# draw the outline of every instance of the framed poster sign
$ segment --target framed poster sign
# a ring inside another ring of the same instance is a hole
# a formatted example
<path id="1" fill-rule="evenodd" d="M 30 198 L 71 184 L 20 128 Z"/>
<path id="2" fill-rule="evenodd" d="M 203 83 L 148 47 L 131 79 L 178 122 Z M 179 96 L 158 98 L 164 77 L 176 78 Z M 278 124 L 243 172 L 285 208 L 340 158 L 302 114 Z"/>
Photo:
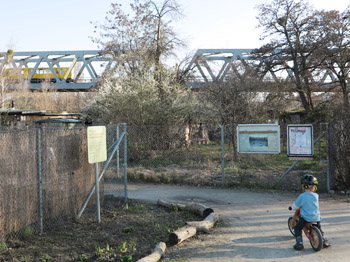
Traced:
<path id="1" fill-rule="evenodd" d="M 287 152 L 288 156 L 308 156 L 312 157 L 314 153 L 313 150 L 313 127 L 310 123 L 310 125 L 288 125 L 287 128 L 287 135 L 288 145 Z"/>
<path id="2" fill-rule="evenodd" d="M 267 154 L 280 154 L 280 126 L 277 124 L 239 124 L 237 127 L 237 144 L 238 152 L 241 153 Z"/>

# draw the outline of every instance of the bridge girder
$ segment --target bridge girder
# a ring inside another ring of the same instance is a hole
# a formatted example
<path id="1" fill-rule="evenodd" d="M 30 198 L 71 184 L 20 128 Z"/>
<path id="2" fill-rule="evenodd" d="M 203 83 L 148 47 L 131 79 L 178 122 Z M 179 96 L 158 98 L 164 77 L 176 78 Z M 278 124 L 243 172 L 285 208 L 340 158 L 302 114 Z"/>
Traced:
<path id="1" fill-rule="evenodd" d="M 204 88 L 223 81 L 229 76 L 242 77 L 249 70 L 253 70 L 264 62 L 255 58 L 252 54 L 253 49 L 198 49 L 194 55 L 186 70 L 191 75 L 185 83 L 186 85 L 195 89 Z M 283 81 L 291 83 L 292 88 L 284 91 L 292 91 L 293 89 L 294 77 L 291 68 L 289 67 L 288 62 L 282 67 L 269 70 L 265 75 L 259 76 L 262 80 L 279 82 Z M 336 77 L 334 73 L 329 70 L 323 70 L 322 72 L 318 72 L 318 76 L 310 77 L 312 82 L 317 84 L 317 88 L 313 91 L 318 92 L 328 91 L 336 86 Z M 260 90 L 264 92 L 269 90 Z"/>
<path id="2" fill-rule="evenodd" d="M 0 72 L 3 73 L 6 68 L 11 68 L 18 71 L 14 81 L 9 82 L 5 85 L 7 89 L 12 90 L 24 85 L 30 90 L 42 90 L 43 86 L 48 89 L 58 91 L 87 91 L 97 84 L 97 82 L 104 69 L 110 65 L 111 60 L 99 50 L 87 50 L 83 51 L 43 51 L 15 52 L 10 56 L 5 52 L 0 52 Z M 52 77 L 49 82 L 44 84 L 33 80 L 38 80 L 33 77 L 36 71 L 41 68 L 45 68 Z M 63 67 L 70 71 L 71 77 L 68 82 L 66 77 L 60 76 L 54 68 L 61 68 Z M 24 78 L 20 71 L 24 69 L 30 69 L 27 78 Z"/>

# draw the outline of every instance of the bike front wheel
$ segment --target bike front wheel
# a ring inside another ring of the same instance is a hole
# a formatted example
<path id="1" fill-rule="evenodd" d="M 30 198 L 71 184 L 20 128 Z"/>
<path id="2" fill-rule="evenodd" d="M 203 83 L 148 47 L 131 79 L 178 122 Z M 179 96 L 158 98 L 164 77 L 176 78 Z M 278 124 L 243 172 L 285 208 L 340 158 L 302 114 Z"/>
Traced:
<path id="1" fill-rule="evenodd" d="M 293 219 L 293 217 L 289 217 L 288 222 L 288 227 L 292 235 L 295 236 L 294 228 L 298 220 Z"/>
<path id="2" fill-rule="evenodd" d="M 322 235 L 318 227 L 314 226 L 312 226 L 309 231 L 312 238 L 311 240 L 310 238 L 310 243 L 312 247 L 315 251 L 320 251 L 322 249 L 323 245 L 323 240 Z"/>

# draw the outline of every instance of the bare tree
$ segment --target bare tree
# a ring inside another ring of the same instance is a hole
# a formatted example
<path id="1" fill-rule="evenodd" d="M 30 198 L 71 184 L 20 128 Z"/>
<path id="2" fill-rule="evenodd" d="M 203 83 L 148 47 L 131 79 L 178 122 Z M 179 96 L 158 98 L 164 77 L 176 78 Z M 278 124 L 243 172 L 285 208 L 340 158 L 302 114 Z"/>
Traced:
<path id="1" fill-rule="evenodd" d="M 295 86 L 295 90 L 298 94 L 304 109 L 308 112 L 313 110 L 314 106 L 312 94 L 317 84 L 313 81 L 315 76 L 326 58 L 320 51 L 329 43 L 330 34 L 328 30 L 325 30 L 326 25 L 325 21 L 328 13 L 323 11 L 317 11 L 311 8 L 308 3 L 302 0 L 274 0 L 269 4 L 263 4 L 258 7 L 260 13 L 258 17 L 260 27 L 264 29 L 263 39 L 269 39 L 268 43 L 255 51 L 256 55 L 269 63 L 265 63 L 269 68 L 266 70 L 288 70 L 289 76 L 292 80 Z"/>
<path id="2" fill-rule="evenodd" d="M 326 17 L 327 20 L 325 22 L 329 31 L 330 37 L 330 41 L 328 45 L 324 47 L 321 51 L 322 53 L 327 55 L 327 59 L 324 64 L 324 69 L 330 71 L 335 78 L 333 81 L 338 83 L 337 87 L 341 86 L 340 87 L 340 91 L 342 95 L 344 108 L 347 110 L 349 109 L 349 90 L 350 68 L 350 6 L 343 12 L 333 11 L 328 13 Z"/>
<path id="3" fill-rule="evenodd" d="M 155 1 L 141 1 L 135 0 L 133 4 L 130 4 L 132 14 L 125 13 L 121 4 L 112 4 L 112 9 L 107 13 L 106 20 L 104 24 L 95 23 L 95 32 L 99 32 L 99 37 L 93 38 L 93 41 L 97 43 L 103 48 L 105 52 L 113 55 L 115 63 L 114 70 L 125 73 L 130 73 L 143 63 L 147 63 L 149 67 L 155 70 L 162 64 L 162 58 L 172 55 L 175 47 L 183 45 L 182 41 L 178 39 L 171 26 L 171 22 L 182 15 L 180 7 L 175 0 L 165 0 L 161 5 L 157 5 Z"/>
<path id="4" fill-rule="evenodd" d="M 112 10 L 109 11 L 104 24 L 95 23 L 96 32 L 100 33 L 99 37 L 92 39 L 103 48 L 104 52 L 111 55 L 114 62 L 111 67 L 105 74 L 100 84 L 100 99 L 86 110 L 91 113 L 94 106 L 97 111 L 103 112 L 103 118 L 110 116 L 131 124 L 139 125 L 180 122 L 185 120 L 184 114 L 186 106 L 186 92 L 182 86 L 178 68 L 170 68 L 162 61 L 174 53 L 175 48 L 183 44 L 171 27 L 172 20 L 181 16 L 180 7 L 175 0 L 166 0 L 160 5 L 148 0 L 149 1 L 135 1 L 131 6 L 131 14 L 125 13 L 121 4 L 112 4 Z M 119 106 L 114 105 L 117 97 Z"/>

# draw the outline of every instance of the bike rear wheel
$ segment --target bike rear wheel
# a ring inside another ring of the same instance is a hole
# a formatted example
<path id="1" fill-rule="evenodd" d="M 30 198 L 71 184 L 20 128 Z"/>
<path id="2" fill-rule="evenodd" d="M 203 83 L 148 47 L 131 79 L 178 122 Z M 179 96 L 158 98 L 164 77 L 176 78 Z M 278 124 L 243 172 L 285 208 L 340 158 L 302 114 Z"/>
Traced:
<path id="1" fill-rule="evenodd" d="M 312 239 L 310 239 L 310 243 L 312 247 L 315 251 L 320 251 L 322 249 L 323 245 L 323 240 L 322 235 L 320 231 L 316 226 L 312 226 L 309 231 L 311 236 L 312 236 Z"/>
<path id="2" fill-rule="evenodd" d="M 294 228 L 296 224 L 298 221 L 299 220 L 294 220 L 293 217 L 289 217 L 288 222 L 288 227 L 292 235 L 295 236 Z"/>

